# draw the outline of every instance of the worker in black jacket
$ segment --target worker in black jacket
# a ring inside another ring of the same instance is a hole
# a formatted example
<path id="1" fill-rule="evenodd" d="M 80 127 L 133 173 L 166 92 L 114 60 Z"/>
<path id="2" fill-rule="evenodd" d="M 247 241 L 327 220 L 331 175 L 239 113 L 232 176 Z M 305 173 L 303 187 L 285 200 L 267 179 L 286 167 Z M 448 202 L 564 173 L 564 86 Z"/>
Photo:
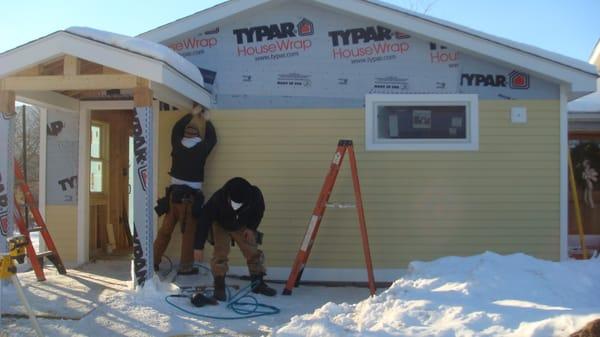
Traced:
<path id="1" fill-rule="evenodd" d="M 198 269 L 193 267 L 194 259 L 194 240 L 197 221 L 204 202 L 204 196 L 202 192 L 202 186 L 204 179 L 204 168 L 206 160 L 217 141 L 215 129 L 209 118 L 208 112 L 200 106 L 195 106 L 191 113 L 184 116 L 176 122 L 172 130 L 171 139 L 172 150 L 171 154 L 172 160 L 172 165 L 169 173 L 171 177 L 171 184 L 167 190 L 166 203 L 168 205 L 163 223 L 157 234 L 154 244 L 154 267 L 156 271 L 167 247 L 176 223 L 181 222 L 182 241 L 180 263 L 178 273 L 182 275 L 198 274 Z M 200 136 L 198 125 L 199 115 L 206 121 L 205 135 L 203 140 Z"/>
<path id="2" fill-rule="evenodd" d="M 222 188 L 215 192 L 203 208 L 197 228 L 195 249 L 203 249 L 209 229 L 212 229 L 212 236 L 214 244 L 214 249 L 211 267 L 214 280 L 214 297 L 220 301 L 226 301 L 225 276 L 228 270 L 228 257 L 230 250 L 230 241 L 234 240 L 246 259 L 251 278 L 253 292 L 273 297 L 277 292 L 268 286 L 263 280 L 266 270 L 263 263 L 264 255 L 262 251 L 258 249 L 257 236 L 257 229 L 262 219 L 265 208 L 264 200 L 260 189 L 242 178 L 237 177 L 228 181 Z"/>

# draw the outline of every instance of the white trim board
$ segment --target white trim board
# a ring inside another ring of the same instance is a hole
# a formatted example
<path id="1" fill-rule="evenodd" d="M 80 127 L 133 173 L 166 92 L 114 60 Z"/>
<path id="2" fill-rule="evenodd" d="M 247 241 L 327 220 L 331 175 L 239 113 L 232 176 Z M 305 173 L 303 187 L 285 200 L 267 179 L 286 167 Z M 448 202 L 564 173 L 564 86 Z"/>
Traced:
<path id="1" fill-rule="evenodd" d="M 395 95 L 377 94 L 366 95 L 365 114 L 365 146 L 367 151 L 479 151 L 479 114 L 478 95 L 472 94 L 399 94 Z M 417 106 L 464 105 L 466 109 L 466 120 L 462 122 L 466 124 L 467 135 L 467 139 L 400 139 L 382 140 L 377 138 L 377 106 L 385 104 L 403 106 Z"/>
<path id="2" fill-rule="evenodd" d="M 568 127 L 567 90 L 566 86 L 561 84 L 560 91 L 560 175 L 559 187 L 560 193 L 560 205 L 559 203 L 560 213 L 559 227 L 560 235 L 560 260 L 563 261 L 568 259 L 568 208 L 569 207 L 568 196 L 569 189 L 568 182 L 568 160 L 570 159 L 569 155 L 568 138 Z"/>

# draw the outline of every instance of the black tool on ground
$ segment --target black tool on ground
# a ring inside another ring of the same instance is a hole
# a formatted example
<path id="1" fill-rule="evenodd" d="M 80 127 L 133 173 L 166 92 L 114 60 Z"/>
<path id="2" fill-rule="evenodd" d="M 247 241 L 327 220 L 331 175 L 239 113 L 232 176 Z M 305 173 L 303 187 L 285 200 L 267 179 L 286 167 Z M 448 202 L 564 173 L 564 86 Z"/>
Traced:
<path id="1" fill-rule="evenodd" d="M 202 307 L 206 305 L 218 305 L 218 301 L 213 297 L 208 297 L 203 294 L 204 293 L 198 292 L 191 297 L 191 302 L 194 306 L 198 307 Z"/>

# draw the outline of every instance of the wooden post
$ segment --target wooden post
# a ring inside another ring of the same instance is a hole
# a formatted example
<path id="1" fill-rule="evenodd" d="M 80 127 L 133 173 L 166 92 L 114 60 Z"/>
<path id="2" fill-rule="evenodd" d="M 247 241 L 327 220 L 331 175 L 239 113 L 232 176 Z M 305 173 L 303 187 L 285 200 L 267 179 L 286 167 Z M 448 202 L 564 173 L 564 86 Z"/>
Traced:
<path id="1" fill-rule="evenodd" d="M 0 253 L 7 253 L 7 237 L 11 235 L 14 227 L 13 204 L 13 183 L 14 179 L 13 162 L 14 158 L 13 151 L 14 123 L 14 116 L 16 115 L 15 106 L 15 92 L 0 90 Z"/>
<path id="2" fill-rule="evenodd" d="M 63 74 L 66 76 L 74 76 L 79 75 L 80 71 L 80 64 L 79 59 L 73 56 L 67 55 L 64 57 L 63 66 Z"/>
<path id="3" fill-rule="evenodd" d="M 134 104 L 135 108 L 133 126 L 134 148 L 134 250 L 133 272 L 136 286 L 143 287 L 146 281 L 152 279 L 154 274 L 153 247 L 154 236 L 153 215 L 154 196 L 153 191 L 153 136 L 154 132 L 153 117 L 153 93 L 147 80 L 138 78 L 136 87 L 134 91 Z"/>

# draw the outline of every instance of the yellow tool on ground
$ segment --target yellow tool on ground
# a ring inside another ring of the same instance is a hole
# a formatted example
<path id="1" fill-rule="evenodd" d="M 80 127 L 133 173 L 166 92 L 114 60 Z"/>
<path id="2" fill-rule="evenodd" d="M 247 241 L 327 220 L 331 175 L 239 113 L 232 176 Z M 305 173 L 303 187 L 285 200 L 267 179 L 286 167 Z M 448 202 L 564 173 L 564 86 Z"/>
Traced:
<path id="1" fill-rule="evenodd" d="M 16 265 L 14 263 L 15 260 L 20 263 L 25 262 L 26 252 L 26 248 L 28 244 L 28 240 L 23 236 L 16 236 L 8 239 L 8 254 L 4 254 L 0 255 L 0 281 L 11 280 L 21 301 L 25 307 L 37 336 L 42 337 L 44 336 L 38 323 L 35 315 L 25 296 L 19 280 L 16 275 L 17 271 Z M 1 299 L 2 287 L 0 284 L 0 309 L 1 307 Z"/>

